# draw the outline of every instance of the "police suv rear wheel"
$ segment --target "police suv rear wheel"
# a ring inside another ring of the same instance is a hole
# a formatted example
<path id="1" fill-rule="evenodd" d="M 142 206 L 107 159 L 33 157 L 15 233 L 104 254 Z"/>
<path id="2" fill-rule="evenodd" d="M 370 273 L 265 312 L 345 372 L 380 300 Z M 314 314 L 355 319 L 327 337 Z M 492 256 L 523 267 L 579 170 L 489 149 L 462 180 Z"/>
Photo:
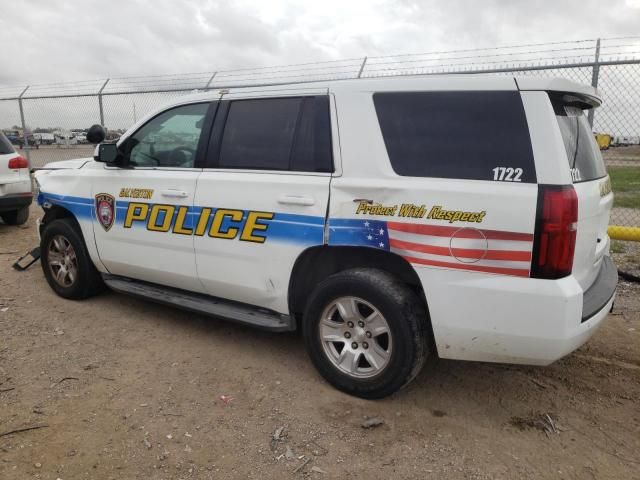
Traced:
<path id="1" fill-rule="evenodd" d="M 388 396 L 409 383 L 419 372 L 427 357 L 426 319 L 427 315 L 424 305 L 409 287 L 388 273 L 377 269 L 362 268 L 349 270 L 332 275 L 319 284 L 310 299 L 303 318 L 303 333 L 307 349 L 314 364 L 324 378 L 338 389 L 359 397 L 373 399 Z"/>
<path id="2" fill-rule="evenodd" d="M 83 299 L 94 295 L 103 289 L 104 285 L 100 275 L 97 271 L 88 253 L 83 239 L 79 231 L 79 227 L 73 219 L 65 218 L 52 221 L 46 224 L 42 233 L 40 246 L 42 270 L 48 283 L 57 294 L 65 298 L 74 299 Z"/>

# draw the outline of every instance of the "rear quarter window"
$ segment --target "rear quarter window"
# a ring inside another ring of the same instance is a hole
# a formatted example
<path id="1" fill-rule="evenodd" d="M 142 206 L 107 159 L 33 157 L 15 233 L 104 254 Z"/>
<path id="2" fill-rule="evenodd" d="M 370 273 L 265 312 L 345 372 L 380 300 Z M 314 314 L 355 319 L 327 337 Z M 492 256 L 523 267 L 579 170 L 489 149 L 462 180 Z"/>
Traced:
<path id="1" fill-rule="evenodd" d="M 10 142 L 2 132 L 0 132 L 0 155 L 9 154 L 16 152 Z"/>
<path id="2" fill-rule="evenodd" d="M 605 177 L 607 174 L 604 162 L 585 114 L 580 108 L 563 103 L 560 97 L 550 95 L 559 128 L 562 136 L 573 183 L 577 183 L 594 180 Z"/>
<path id="3" fill-rule="evenodd" d="M 392 167 L 397 174 L 402 176 L 504 181 L 536 183 L 536 175 L 530 138 L 523 105 L 519 92 L 511 91 L 466 91 L 462 92 L 401 92 L 375 93 L 373 98 L 383 137 Z"/>

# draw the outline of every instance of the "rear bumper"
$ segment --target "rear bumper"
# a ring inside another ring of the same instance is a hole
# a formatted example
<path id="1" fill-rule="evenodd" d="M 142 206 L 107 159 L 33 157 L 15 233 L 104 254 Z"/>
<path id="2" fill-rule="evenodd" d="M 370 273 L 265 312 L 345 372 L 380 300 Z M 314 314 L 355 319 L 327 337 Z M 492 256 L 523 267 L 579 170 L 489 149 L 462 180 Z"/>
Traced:
<path id="1" fill-rule="evenodd" d="M 19 195 L 12 195 L 4 196 L 0 197 L 0 212 L 3 212 L 17 210 L 29 206 L 32 202 L 34 196 L 30 193 L 26 193 Z"/>
<path id="2" fill-rule="evenodd" d="M 441 358 L 493 362 L 547 365 L 567 355 L 585 343 L 595 332 L 607 315 L 614 302 L 617 277 L 615 266 L 609 257 L 605 257 L 596 282 L 585 293 L 573 276 L 557 280 L 543 280 L 495 275 L 473 274 L 423 268 L 417 270 L 426 294 L 437 350 Z"/>

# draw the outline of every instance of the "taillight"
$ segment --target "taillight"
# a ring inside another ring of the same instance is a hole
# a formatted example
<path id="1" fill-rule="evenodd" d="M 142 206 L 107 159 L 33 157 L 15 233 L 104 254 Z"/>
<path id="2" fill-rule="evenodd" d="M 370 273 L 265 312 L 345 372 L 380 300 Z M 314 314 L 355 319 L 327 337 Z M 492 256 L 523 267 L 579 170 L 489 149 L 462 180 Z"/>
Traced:
<path id="1" fill-rule="evenodd" d="M 17 169 L 28 168 L 28 160 L 21 156 L 16 156 L 18 157 L 11 158 L 8 163 L 8 168 L 12 170 Z"/>
<path id="2" fill-rule="evenodd" d="M 532 278 L 553 279 L 561 278 L 571 274 L 574 257 L 578 216 L 578 198 L 572 185 L 559 186 L 551 185 L 539 185 L 539 192 L 533 255 L 531 274 Z"/>

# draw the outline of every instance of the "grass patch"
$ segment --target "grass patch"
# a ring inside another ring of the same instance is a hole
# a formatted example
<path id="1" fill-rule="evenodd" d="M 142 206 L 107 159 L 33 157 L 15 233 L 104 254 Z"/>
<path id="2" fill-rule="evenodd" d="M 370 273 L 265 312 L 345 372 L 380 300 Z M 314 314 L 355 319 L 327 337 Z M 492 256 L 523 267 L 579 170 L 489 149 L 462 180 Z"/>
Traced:
<path id="1" fill-rule="evenodd" d="M 624 247 L 624 242 L 617 240 L 611 240 L 611 244 L 610 248 L 612 253 L 621 254 L 626 252 L 625 245 Z"/>
<path id="2" fill-rule="evenodd" d="M 640 167 L 616 166 L 612 166 L 607 169 L 611 179 L 613 191 L 615 195 L 614 207 L 623 207 L 640 209 Z"/>

